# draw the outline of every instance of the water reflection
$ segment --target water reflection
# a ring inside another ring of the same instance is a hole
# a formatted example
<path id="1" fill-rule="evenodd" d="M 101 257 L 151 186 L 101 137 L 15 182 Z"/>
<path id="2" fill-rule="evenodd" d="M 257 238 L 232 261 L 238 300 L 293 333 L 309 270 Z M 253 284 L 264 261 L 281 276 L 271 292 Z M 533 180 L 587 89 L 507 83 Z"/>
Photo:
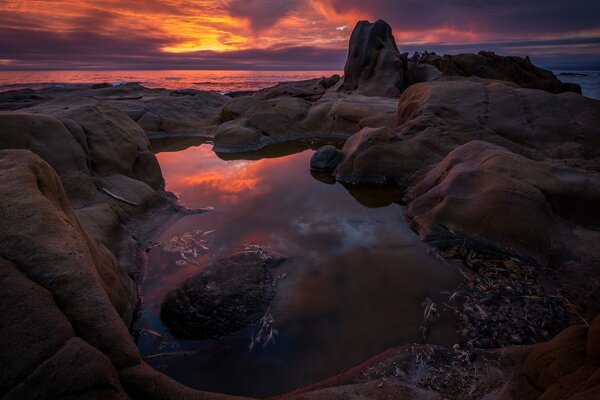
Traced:
<path id="1" fill-rule="evenodd" d="M 216 156 L 206 145 L 174 153 L 157 154 L 169 189 L 177 193 L 187 207 L 214 206 L 214 212 L 186 217 L 157 238 L 162 244 L 189 231 L 211 232 L 203 237 L 206 249 L 194 263 L 184 263 L 175 255 L 157 247 L 149 253 L 149 271 L 141 289 L 145 308 L 137 327 L 144 330 L 138 341 L 139 349 L 150 364 L 185 384 L 205 390 L 253 396 L 267 396 L 289 391 L 341 372 L 394 345 L 421 341 L 419 330 L 423 312 L 420 304 L 425 297 L 441 300 L 440 292 L 452 289 L 459 280 L 453 268 L 428 253 L 428 249 L 410 230 L 402 218 L 401 192 L 392 188 L 352 187 L 349 192 L 340 184 L 325 184 L 313 178 L 308 170 L 311 150 L 284 157 L 255 160 L 224 161 Z M 249 351 L 250 335 L 258 329 L 256 325 L 222 339 L 209 341 L 178 341 L 170 337 L 159 319 L 160 302 L 168 290 L 213 261 L 245 243 L 256 243 L 290 257 L 274 273 L 280 278 L 277 295 L 270 310 L 280 333 L 275 344 Z M 430 342 L 448 344 L 455 342 L 454 322 L 450 313 L 445 313 L 431 328 Z"/>

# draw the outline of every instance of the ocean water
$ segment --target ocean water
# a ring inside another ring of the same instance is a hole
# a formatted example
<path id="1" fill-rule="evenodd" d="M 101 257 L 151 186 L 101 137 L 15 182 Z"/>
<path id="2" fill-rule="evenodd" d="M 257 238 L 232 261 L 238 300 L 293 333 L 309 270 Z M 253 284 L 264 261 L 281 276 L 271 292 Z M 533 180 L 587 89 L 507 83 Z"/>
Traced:
<path id="1" fill-rule="evenodd" d="M 582 88 L 582 94 L 585 96 L 596 99 L 600 99 L 600 71 L 580 71 L 560 70 L 558 71 L 553 71 L 562 82 L 579 84 Z"/>
<path id="2" fill-rule="evenodd" d="M 176 89 L 190 88 L 202 90 L 212 90 L 220 92 L 225 92 L 243 90 L 256 90 L 274 85 L 280 82 L 302 80 L 338 74 L 342 75 L 343 71 L 208 71 L 204 70 L 196 71 L 182 70 L 160 71 L 130 71 L 0 71 L 0 92 L 5 91 L 29 88 L 34 89 L 72 84 L 89 84 L 106 82 L 114 84 L 129 82 L 138 82 L 146 87 Z M 563 81 L 580 84 L 584 96 L 600 99 L 600 71 L 576 71 L 558 70 L 553 72 Z"/>
<path id="3" fill-rule="evenodd" d="M 176 89 L 191 88 L 201 90 L 211 90 L 221 92 L 244 90 L 256 90 L 274 85 L 280 82 L 301 80 L 329 76 L 342 73 L 338 71 L 205 71 L 175 70 L 171 71 L 13 71 L 6 71 L 0 72 L 0 91 L 15 90 L 27 88 L 38 89 L 54 86 L 73 84 L 91 84 L 105 82 L 115 84 L 130 82 L 137 82 L 146 87 Z"/>

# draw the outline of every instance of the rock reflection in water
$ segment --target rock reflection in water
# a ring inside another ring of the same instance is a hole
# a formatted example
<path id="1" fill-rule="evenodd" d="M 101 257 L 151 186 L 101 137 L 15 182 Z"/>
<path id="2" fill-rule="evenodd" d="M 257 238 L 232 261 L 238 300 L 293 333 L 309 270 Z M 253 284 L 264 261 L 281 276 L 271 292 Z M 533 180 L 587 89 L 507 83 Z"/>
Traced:
<path id="1" fill-rule="evenodd" d="M 422 302 L 428 297 L 441 304 L 441 291 L 454 289 L 459 280 L 455 270 L 433 255 L 408 227 L 402 218 L 401 191 L 392 188 L 362 187 L 345 188 L 338 184 L 325 184 L 313 178 L 309 172 L 310 150 L 289 156 L 252 161 L 219 159 L 206 145 L 178 152 L 158 154 L 169 190 L 178 193 L 183 204 L 189 207 L 214 206 L 213 212 L 186 217 L 155 239 L 163 244 L 188 232 L 212 232 L 202 238 L 206 251 L 192 263 L 182 263 L 181 255 L 167 252 L 159 245 L 149 253 L 148 273 L 141 289 L 145 308 L 136 328 L 153 333 L 140 335 L 138 345 L 147 362 L 187 385 L 205 390 L 252 396 L 268 396 L 293 390 L 343 371 L 394 345 L 422 341 L 419 330 L 423 316 Z M 204 341 L 178 341 L 170 337 L 159 318 L 160 303 L 170 288 L 245 243 L 257 243 L 290 258 L 273 273 L 279 277 L 276 296 L 268 311 L 279 334 L 265 346 L 254 346 L 249 352 L 249 342 L 260 329 L 260 321 L 239 332 L 218 340 Z M 449 311 L 442 311 L 440 319 L 429 325 L 432 343 L 453 344 L 457 339 L 454 332 L 454 319 Z"/>

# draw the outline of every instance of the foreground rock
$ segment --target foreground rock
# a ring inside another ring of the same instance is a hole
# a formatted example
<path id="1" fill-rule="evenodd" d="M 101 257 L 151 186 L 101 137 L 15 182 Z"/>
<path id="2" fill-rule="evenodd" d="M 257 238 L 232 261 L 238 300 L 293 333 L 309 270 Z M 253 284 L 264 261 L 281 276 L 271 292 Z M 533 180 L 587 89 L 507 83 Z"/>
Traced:
<path id="1" fill-rule="evenodd" d="M 556 167 L 515 154 L 502 147 L 481 141 L 472 141 L 453 151 L 425 175 L 414 182 L 406 195 L 408 206 L 406 212 L 408 221 L 425 241 L 439 241 L 465 238 L 475 245 L 518 256 L 522 259 L 533 259 L 537 264 L 546 265 L 551 257 L 559 255 L 567 259 L 582 258 L 589 260 L 600 259 L 600 251 L 591 244 L 600 239 L 596 231 L 600 226 L 600 214 L 593 211 L 600 200 L 600 176 L 572 168 Z"/>
<path id="2" fill-rule="evenodd" d="M 235 253 L 218 261 L 185 281 L 178 287 L 168 293 L 161 306 L 161 319 L 173 335 L 183 339 L 200 339 L 217 338 L 236 331 L 259 319 L 265 312 L 275 293 L 275 282 L 269 270 L 278 260 L 260 248 L 254 248 Z"/>
<path id="3" fill-rule="evenodd" d="M 186 388 L 147 367 L 142 361 L 128 328 L 139 304 L 135 282 L 141 261 L 140 253 L 151 230 L 178 213 L 179 208 L 162 195 L 164 181 L 143 130 L 122 111 L 92 100 L 58 103 L 50 100 L 17 112 L 0 112 L 0 183 L 2 195 L 0 214 L 4 224 L 1 233 L 0 270 L 0 311 L 4 322 L 0 328 L 0 339 L 5 344 L 0 352 L 0 396 L 7 399 L 46 398 L 50 399 L 81 398 L 116 399 L 223 398 Z"/>

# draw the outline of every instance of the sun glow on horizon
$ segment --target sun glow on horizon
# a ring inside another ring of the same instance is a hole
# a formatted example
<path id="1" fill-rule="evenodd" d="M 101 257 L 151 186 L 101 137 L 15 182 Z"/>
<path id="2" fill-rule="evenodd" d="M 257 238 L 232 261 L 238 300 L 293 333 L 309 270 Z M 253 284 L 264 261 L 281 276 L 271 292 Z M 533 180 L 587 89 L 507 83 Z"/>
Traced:
<path id="1" fill-rule="evenodd" d="M 430 50 L 436 46 L 459 46 L 514 42 L 505 49 L 526 49 L 531 55 L 551 53 L 550 44 L 537 46 L 522 42 L 540 41 L 544 38 L 570 41 L 552 54 L 590 54 L 600 60 L 600 26 L 592 20 L 582 24 L 566 21 L 562 14 L 550 10 L 546 22 L 521 24 L 520 20 L 530 21 L 529 14 L 536 10 L 532 5 L 518 5 L 514 4 L 500 12 L 491 5 L 475 9 L 441 1 L 427 0 L 417 7 L 415 0 L 373 0 L 367 3 L 357 0 L 159 0 L 151 2 L 142 0 L 108 0 L 101 2 L 90 0 L 4 0 L 0 5 L 0 63 L 0 67 L 20 66 L 25 67 L 69 65 L 75 68 L 92 65 L 118 65 L 154 68 L 163 64 L 180 65 L 188 56 L 189 65 L 206 68 L 241 67 L 272 68 L 273 64 L 290 68 L 297 60 L 311 70 L 323 65 L 323 57 L 328 59 L 328 67 L 343 63 L 351 32 L 357 21 L 385 18 L 392 26 L 399 49 Z"/>

